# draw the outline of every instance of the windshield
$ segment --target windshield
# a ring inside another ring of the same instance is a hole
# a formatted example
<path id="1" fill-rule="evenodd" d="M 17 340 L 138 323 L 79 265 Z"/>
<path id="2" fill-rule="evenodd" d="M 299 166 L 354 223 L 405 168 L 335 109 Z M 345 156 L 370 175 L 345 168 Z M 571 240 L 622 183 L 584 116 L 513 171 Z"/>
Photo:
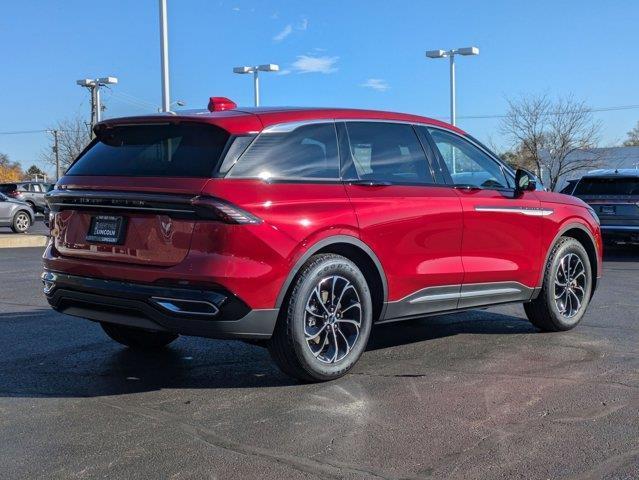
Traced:
<path id="1" fill-rule="evenodd" d="M 153 176 L 184 177 L 211 177 L 229 138 L 228 132 L 216 126 L 194 123 L 181 123 L 176 125 L 171 124 L 135 125 L 117 126 L 99 131 L 98 137 L 90 147 L 68 170 L 67 175 L 149 177 Z"/>
<path id="2" fill-rule="evenodd" d="M 614 178 L 600 177 L 582 178 L 575 188 L 574 195 L 639 195 L 639 177 L 635 178 L 631 177 Z"/>

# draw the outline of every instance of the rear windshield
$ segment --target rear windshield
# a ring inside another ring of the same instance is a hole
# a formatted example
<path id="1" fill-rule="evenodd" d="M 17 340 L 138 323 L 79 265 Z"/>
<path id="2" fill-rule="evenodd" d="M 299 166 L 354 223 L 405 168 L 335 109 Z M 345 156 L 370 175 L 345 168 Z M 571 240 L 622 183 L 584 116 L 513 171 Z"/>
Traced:
<path id="1" fill-rule="evenodd" d="M 599 178 L 584 178 L 580 180 L 575 189 L 573 195 L 639 195 L 639 178 L 608 178 L 603 177 Z"/>
<path id="2" fill-rule="evenodd" d="M 3 193 L 14 191 L 17 190 L 17 184 L 0 184 L 0 192 L 4 192 Z"/>
<path id="3" fill-rule="evenodd" d="M 100 131 L 96 140 L 84 154 L 67 171 L 66 175 L 153 177 L 158 176 L 181 177 L 211 177 L 221 156 L 229 137 L 228 132 L 216 126 L 193 123 L 182 123 L 177 125 L 167 124 L 118 126 Z"/>

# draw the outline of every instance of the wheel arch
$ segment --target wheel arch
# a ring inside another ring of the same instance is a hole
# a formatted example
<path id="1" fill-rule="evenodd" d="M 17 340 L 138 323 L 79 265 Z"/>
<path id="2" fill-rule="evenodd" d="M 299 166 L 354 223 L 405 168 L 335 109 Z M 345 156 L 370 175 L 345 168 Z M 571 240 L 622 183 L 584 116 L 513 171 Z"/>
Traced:
<path id="1" fill-rule="evenodd" d="M 387 297 L 388 291 L 386 275 L 380 261 L 371 248 L 358 238 L 346 235 L 336 235 L 321 240 L 309 247 L 293 266 L 283 284 L 278 295 L 275 307 L 280 308 L 284 302 L 291 288 L 293 281 L 304 264 L 314 255 L 324 253 L 333 253 L 344 256 L 355 263 L 364 275 L 371 291 L 371 297 L 373 304 L 373 319 L 381 317 Z"/>
<path id="2" fill-rule="evenodd" d="M 571 223 L 562 227 L 550 244 L 545 257 L 544 266 L 539 282 L 540 286 L 543 282 L 543 277 L 550 254 L 554 246 L 561 237 L 569 237 L 574 239 L 581 243 L 588 255 L 592 270 L 593 276 L 593 285 L 592 292 L 594 292 L 597 286 L 598 278 L 600 274 L 598 260 L 596 244 L 595 238 L 587 227 L 580 223 Z"/>

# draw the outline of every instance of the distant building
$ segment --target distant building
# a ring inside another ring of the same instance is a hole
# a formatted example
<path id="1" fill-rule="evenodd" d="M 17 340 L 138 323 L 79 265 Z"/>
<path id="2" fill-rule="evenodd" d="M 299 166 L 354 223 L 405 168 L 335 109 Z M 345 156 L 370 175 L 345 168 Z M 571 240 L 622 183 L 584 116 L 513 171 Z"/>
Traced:
<path id="1" fill-rule="evenodd" d="M 632 146 L 630 147 L 616 147 L 585 149 L 575 150 L 569 154 L 568 159 L 591 159 L 596 161 L 597 165 L 590 168 L 572 172 L 566 175 L 560 182 L 557 187 L 557 191 L 561 190 L 570 180 L 575 180 L 580 178 L 589 171 L 600 169 L 639 169 L 639 146 Z M 548 180 L 544 177 L 544 183 Z"/>

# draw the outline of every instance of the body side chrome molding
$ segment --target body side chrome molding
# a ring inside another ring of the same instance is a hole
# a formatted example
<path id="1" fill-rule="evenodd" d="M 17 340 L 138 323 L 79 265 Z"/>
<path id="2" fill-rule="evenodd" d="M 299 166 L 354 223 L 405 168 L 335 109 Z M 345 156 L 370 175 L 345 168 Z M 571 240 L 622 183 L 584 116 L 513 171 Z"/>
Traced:
<path id="1" fill-rule="evenodd" d="M 529 216 L 547 216 L 553 214 L 554 210 L 546 208 L 536 207 L 529 207 L 507 206 L 503 207 L 483 206 L 475 206 L 474 210 L 480 212 L 512 213 L 517 214 L 521 214 Z"/>
<path id="2" fill-rule="evenodd" d="M 458 284 L 454 285 L 427 287 L 398 300 L 386 303 L 385 314 L 380 318 L 379 323 L 417 317 L 421 315 L 440 313 L 510 302 L 524 302 L 533 299 L 538 293 L 538 289 L 529 287 L 517 282 L 491 282 L 463 285 Z"/>

